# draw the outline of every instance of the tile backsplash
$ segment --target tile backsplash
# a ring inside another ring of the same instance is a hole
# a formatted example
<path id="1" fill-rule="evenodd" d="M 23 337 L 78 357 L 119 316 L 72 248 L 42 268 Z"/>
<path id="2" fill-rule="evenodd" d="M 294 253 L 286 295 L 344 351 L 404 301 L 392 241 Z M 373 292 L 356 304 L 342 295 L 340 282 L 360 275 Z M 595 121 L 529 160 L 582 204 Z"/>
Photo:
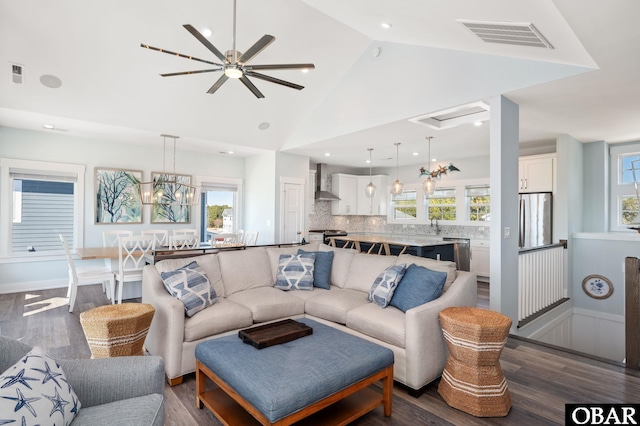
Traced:
<path id="1" fill-rule="evenodd" d="M 308 215 L 309 229 L 331 229 L 344 230 L 349 232 L 384 233 L 406 235 L 456 237 L 479 239 L 489 239 L 490 226 L 469 226 L 455 225 L 427 224 L 387 224 L 385 216 L 331 215 L 331 201 L 315 201 L 315 213 Z"/>

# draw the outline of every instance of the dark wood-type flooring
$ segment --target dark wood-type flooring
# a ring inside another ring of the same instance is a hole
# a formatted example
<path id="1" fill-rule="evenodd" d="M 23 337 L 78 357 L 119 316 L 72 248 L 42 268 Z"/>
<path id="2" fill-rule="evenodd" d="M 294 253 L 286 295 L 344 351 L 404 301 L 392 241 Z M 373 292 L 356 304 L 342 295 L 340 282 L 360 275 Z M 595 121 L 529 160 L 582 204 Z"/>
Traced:
<path id="1" fill-rule="evenodd" d="M 637 403 L 640 395 L 640 372 L 616 365 L 515 338 L 510 338 L 501 356 L 501 364 L 507 379 L 513 403 L 510 413 L 505 418 L 476 418 L 448 406 L 437 392 L 438 381 L 433 382 L 419 399 L 412 397 L 399 385 L 394 385 L 393 415 L 384 419 L 381 406 L 352 424 L 357 425 L 525 425 L 564 424 L 564 403 Z M 90 358 L 90 353 L 79 320 L 79 312 L 109 303 L 98 285 L 80 287 L 78 293 L 75 312 L 69 314 L 66 304 L 66 289 L 58 289 L 8 294 L 0 294 L 0 334 L 16 338 L 29 344 L 43 346 L 50 355 L 59 358 Z M 183 384 L 165 388 L 167 425 L 216 425 L 220 424 L 208 410 L 195 408 L 195 378 L 192 373 L 186 377 Z M 488 283 L 479 283 L 478 306 L 488 308 Z"/>

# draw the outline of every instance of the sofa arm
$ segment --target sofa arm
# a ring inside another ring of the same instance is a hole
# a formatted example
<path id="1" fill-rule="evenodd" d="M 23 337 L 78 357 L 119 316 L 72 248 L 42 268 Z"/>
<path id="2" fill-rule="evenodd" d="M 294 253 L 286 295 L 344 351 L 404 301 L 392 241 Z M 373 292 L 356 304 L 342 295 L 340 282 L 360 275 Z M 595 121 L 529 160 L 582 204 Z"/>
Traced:
<path id="1" fill-rule="evenodd" d="M 185 313 L 184 306 L 181 302 L 168 293 L 156 268 L 152 265 L 148 265 L 143 269 L 142 292 L 142 303 L 151 304 L 155 309 L 155 313 L 145 341 L 145 348 L 150 354 L 160 356 L 164 359 L 166 373 L 169 378 L 174 378 L 180 376 L 182 360 L 182 352 L 184 341 Z"/>
<path id="2" fill-rule="evenodd" d="M 32 347 L 22 342 L 8 337 L 0 336 L 0 374 L 16 363 L 18 361 L 32 349 Z"/>
<path id="3" fill-rule="evenodd" d="M 69 383 L 78 396 L 83 408 L 100 405 L 125 399 L 148 395 L 156 393 L 164 396 L 164 363 L 161 357 L 154 356 L 129 356 L 121 357 L 97 359 L 67 360 L 58 360 L 66 376 Z"/>
<path id="4" fill-rule="evenodd" d="M 456 279 L 442 296 L 435 300 L 407 311 L 405 316 L 406 326 L 406 338 L 405 345 L 407 357 L 407 384 L 416 390 L 440 376 L 444 368 L 448 352 L 441 328 L 438 315 L 441 310 L 451 306 L 476 306 L 477 298 L 477 278 L 475 273 L 458 271 Z"/>

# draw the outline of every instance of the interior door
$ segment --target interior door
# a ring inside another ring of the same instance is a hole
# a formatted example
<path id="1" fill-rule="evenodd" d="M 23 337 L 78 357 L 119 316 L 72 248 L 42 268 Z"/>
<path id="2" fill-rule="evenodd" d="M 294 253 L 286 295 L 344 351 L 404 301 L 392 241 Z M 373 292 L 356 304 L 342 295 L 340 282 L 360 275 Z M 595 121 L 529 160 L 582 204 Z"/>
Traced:
<path id="1" fill-rule="evenodd" d="M 304 198 L 304 189 L 303 185 L 296 183 L 284 183 L 283 212 L 283 219 L 281 239 L 281 243 L 299 242 L 303 232 Z"/>

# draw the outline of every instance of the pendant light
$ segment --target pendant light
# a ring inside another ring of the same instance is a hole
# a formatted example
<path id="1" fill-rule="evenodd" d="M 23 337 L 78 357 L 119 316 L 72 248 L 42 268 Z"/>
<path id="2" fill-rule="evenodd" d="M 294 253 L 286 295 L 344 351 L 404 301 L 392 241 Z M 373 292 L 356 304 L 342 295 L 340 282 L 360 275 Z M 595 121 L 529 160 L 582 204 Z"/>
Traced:
<path id="1" fill-rule="evenodd" d="M 398 196 L 402 194 L 404 189 L 404 184 L 400 181 L 398 176 L 399 174 L 399 145 L 402 143 L 395 143 L 397 153 L 396 154 L 396 180 L 393 184 L 391 193 L 396 196 Z"/>
<path id="2" fill-rule="evenodd" d="M 369 154 L 369 158 L 370 180 L 369 184 L 365 187 L 365 195 L 369 198 L 373 198 L 375 195 L 376 191 L 376 187 L 373 183 L 372 181 L 371 160 L 371 152 L 374 148 L 368 148 Z"/>
<path id="3" fill-rule="evenodd" d="M 180 176 L 176 174 L 175 169 L 176 147 L 176 140 L 180 136 L 162 134 L 163 140 L 163 171 L 161 175 L 151 181 L 140 183 L 140 198 L 143 205 L 163 205 L 167 206 L 171 205 L 190 206 L 198 204 L 197 188 L 185 180 L 189 176 Z M 166 171 L 166 141 L 167 137 L 173 139 L 173 173 L 169 175 Z"/>
<path id="4" fill-rule="evenodd" d="M 426 179 L 422 181 L 422 187 L 426 197 L 433 195 L 436 187 L 436 183 L 434 178 L 429 174 Z M 432 160 L 431 157 L 431 141 L 432 137 L 430 136 L 425 138 L 428 140 L 428 166 L 430 169 L 430 164 Z"/>

